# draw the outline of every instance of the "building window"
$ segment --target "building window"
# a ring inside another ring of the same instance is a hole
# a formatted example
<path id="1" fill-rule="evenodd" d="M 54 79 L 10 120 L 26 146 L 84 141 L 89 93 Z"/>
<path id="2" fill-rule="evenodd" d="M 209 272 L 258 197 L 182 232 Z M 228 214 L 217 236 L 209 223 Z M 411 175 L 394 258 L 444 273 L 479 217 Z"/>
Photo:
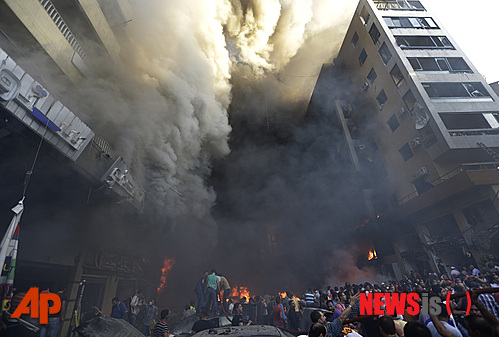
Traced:
<path id="1" fill-rule="evenodd" d="M 395 36 L 396 41 L 398 45 L 403 49 L 455 49 L 447 37 L 443 36 L 413 36 L 405 35 L 403 36 Z"/>
<path id="2" fill-rule="evenodd" d="M 352 44 L 355 48 L 358 42 L 359 38 L 359 37 L 357 33 L 355 32 L 353 37 L 351 41 Z"/>
<path id="3" fill-rule="evenodd" d="M 400 28 L 433 29 L 437 29 L 439 28 L 432 18 L 428 17 L 382 17 L 389 28 Z"/>
<path id="4" fill-rule="evenodd" d="M 471 114 L 473 113 L 439 113 L 439 115 L 448 130 L 454 130 L 477 129 L 490 129 L 491 127 L 486 119 L 483 114 L 479 113 Z"/>
<path id="5" fill-rule="evenodd" d="M 395 64 L 390 73 L 391 76 L 396 86 L 399 87 L 403 83 L 404 79 L 404 78 L 397 64 Z"/>
<path id="6" fill-rule="evenodd" d="M 447 98 L 451 97 L 460 98 L 460 97 L 469 98 L 490 97 L 489 93 L 486 90 L 483 85 L 479 82 L 470 82 L 466 83 L 452 82 L 433 82 L 431 83 L 423 83 L 423 86 L 430 98 L 441 98 L 439 97 Z"/>
<path id="7" fill-rule="evenodd" d="M 394 132 L 399 126 L 400 125 L 398 120 L 395 114 L 393 114 L 391 118 L 387 121 L 387 124 L 392 132 Z"/>
<path id="8" fill-rule="evenodd" d="M 361 12 L 360 17 L 361 20 L 364 25 L 366 25 L 368 23 L 370 16 L 370 15 L 366 7 L 364 6 Z"/>
<path id="9" fill-rule="evenodd" d="M 460 72 L 466 72 L 473 73 L 472 71 L 463 58 L 459 57 L 444 57 L 440 58 L 426 57 L 409 57 L 408 59 L 411 65 L 415 71 L 437 71 Z"/>
<path id="10" fill-rule="evenodd" d="M 409 91 L 403 96 L 403 99 L 409 111 L 413 111 L 416 103 L 416 99 L 411 90 L 407 90 Z"/>
<path id="11" fill-rule="evenodd" d="M 377 75 L 374 69 L 375 68 L 372 68 L 369 73 L 367 77 L 368 81 L 369 79 L 370 84 L 373 84 L 375 80 L 377 77 Z"/>
<path id="12" fill-rule="evenodd" d="M 369 31 L 369 36 L 370 34 L 372 41 L 375 43 L 373 44 L 377 44 L 381 35 L 378 29 L 374 23 L 373 23 Z"/>
<path id="13" fill-rule="evenodd" d="M 388 98 L 387 97 L 383 89 L 378 96 L 376 98 L 377 101 L 379 106 L 380 110 L 384 107 L 383 106 L 386 102 Z"/>
<path id="14" fill-rule="evenodd" d="M 399 149 L 399 153 L 400 153 L 404 161 L 406 161 L 413 157 L 413 153 L 411 149 L 409 144 L 407 142 L 403 147 Z"/>
<path id="15" fill-rule="evenodd" d="M 463 58 L 459 57 L 448 57 L 450 58 L 446 58 L 446 59 L 450 66 L 451 71 L 460 72 L 471 72 L 472 74 L 472 71 Z"/>
<path id="16" fill-rule="evenodd" d="M 375 5 L 378 10 L 397 10 L 420 11 L 426 11 L 422 4 L 418 1 L 412 0 L 374 0 Z"/>
<path id="17" fill-rule="evenodd" d="M 362 67 L 365 62 L 367 58 L 367 52 L 366 54 L 365 49 L 363 49 L 358 59 L 359 61 L 359 63 Z"/>
<path id="18" fill-rule="evenodd" d="M 383 43 L 380 49 L 379 48 L 379 53 L 385 65 L 388 63 L 392 56 L 392 55 L 387 46 L 386 43 L 383 42 Z"/>

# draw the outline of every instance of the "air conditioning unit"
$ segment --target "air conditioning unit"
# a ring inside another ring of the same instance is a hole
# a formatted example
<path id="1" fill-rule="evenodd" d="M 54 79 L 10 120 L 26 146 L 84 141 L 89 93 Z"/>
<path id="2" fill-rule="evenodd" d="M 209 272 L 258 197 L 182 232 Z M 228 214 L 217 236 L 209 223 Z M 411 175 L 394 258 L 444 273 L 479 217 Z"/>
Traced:
<path id="1" fill-rule="evenodd" d="M 402 117 L 404 116 L 407 111 L 407 109 L 403 107 L 398 111 L 397 112 L 397 117 L 401 118 Z"/>
<path id="2" fill-rule="evenodd" d="M 422 141 L 420 137 L 415 137 L 409 142 L 409 147 L 410 145 L 411 149 L 413 149 L 421 145 L 422 145 Z"/>
<path id="3" fill-rule="evenodd" d="M 418 178 L 428 175 L 428 171 L 426 167 L 421 167 L 419 170 L 418 169 L 414 175 L 414 178 Z"/>
<path id="4" fill-rule="evenodd" d="M 366 81 L 366 83 L 365 81 L 361 87 L 361 89 L 364 93 L 365 92 L 368 90 L 369 86 L 369 82 Z"/>

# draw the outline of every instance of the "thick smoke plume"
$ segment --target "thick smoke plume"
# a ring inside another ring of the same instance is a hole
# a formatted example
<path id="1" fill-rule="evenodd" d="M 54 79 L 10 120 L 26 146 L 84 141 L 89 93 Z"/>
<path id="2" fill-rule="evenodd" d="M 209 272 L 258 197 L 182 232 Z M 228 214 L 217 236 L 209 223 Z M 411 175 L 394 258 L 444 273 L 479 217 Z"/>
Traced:
<path id="1" fill-rule="evenodd" d="M 303 115 L 313 85 L 322 63 L 330 58 L 339 46 L 354 4 L 340 1 L 232 1 L 224 0 L 202 1 L 132 1 L 133 21 L 126 26 L 127 40 L 121 41 L 122 67 L 111 68 L 108 63 L 94 63 L 98 76 L 87 80 L 78 89 L 78 99 L 90 124 L 96 126 L 97 131 L 109 138 L 122 153 L 148 194 L 148 210 L 169 228 L 177 226 L 177 219 L 187 215 L 205 222 L 216 199 L 216 191 L 205 182 L 211 173 L 212 161 L 229 153 L 228 137 L 237 138 L 238 134 L 231 134 L 228 112 L 230 106 L 230 119 L 236 123 L 240 115 L 247 122 L 259 127 L 262 123 L 270 129 L 272 120 L 276 123 L 294 121 L 298 115 Z"/>
<path id="2" fill-rule="evenodd" d="M 116 29 L 126 31 L 120 37 L 122 64 L 111 65 L 106 61 L 92 63 L 96 75 L 80 83 L 76 92 L 61 92 L 62 97 L 73 96 L 79 114 L 100 134 L 109 139 L 130 165 L 132 174 L 147 191 L 146 216 L 155 231 L 143 230 L 154 237 L 158 233 L 170 233 L 166 239 L 151 238 L 151 246 L 159 247 L 158 253 L 176 259 L 168 284 L 183 301 L 190 299 L 194 282 L 201 269 L 217 268 L 232 281 L 260 292 L 290 289 L 299 293 L 307 286 L 322 286 L 345 260 L 352 264 L 356 257 L 343 240 L 360 219 L 350 216 L 358 203 L 354 178 L 346 176 L 338 183 L 337 178 L 347 160 L 334 146 L 342 138 L 327 119 L 303 126 L 303 120 L 313 87 L 323 63 L 332 61 L 340 46 L 357 1 L 323 0 L 194 0 L 180 1 L 132 0 L 133 21 Z M 340 248 L 346 255 L 331 262 L 333 248 Z M 339 88 L 333 84 L 331 90 Z"/>

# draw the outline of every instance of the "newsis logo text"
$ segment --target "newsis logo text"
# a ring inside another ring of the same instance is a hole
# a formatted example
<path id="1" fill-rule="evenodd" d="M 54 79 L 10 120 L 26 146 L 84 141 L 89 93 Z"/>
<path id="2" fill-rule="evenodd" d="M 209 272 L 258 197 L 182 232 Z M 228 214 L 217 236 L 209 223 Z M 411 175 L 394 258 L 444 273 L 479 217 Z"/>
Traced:
<path id="1" fill-rule="evenodd" d="M 406 309 L 408 314 L 413 315 L 421 314 L 426 315 L 438 315 L 441 313 L 442 309 L 441 303 L 443 303 L 442 299 L 437 296 L 429 296 L 428 293 L 422 293 L 421 296 L 417 293 L 412 292 L 408 293 L 360 293 L 360 315 L 403 315 Z M 446 299 L 446 308 L 449 315 L 451 314 L 450 301 L 450 297 L 451 293 L 449 292 Z M 465 292 L 468 298 L 468 303 L 467 314 L 469 314 L 471 301 L 469 293 Z"/>

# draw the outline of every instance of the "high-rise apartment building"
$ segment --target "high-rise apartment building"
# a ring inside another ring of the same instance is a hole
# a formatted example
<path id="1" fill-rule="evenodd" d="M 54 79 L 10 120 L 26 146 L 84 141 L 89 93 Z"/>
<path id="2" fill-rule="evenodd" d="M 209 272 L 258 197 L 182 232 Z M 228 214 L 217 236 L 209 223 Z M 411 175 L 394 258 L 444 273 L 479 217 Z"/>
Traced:
<path id="1" fill-rule="evenodd" d="M 374 222 L 378 218 L 378 236 L 373 244 L 380 249 L 377 262 L 381 269 L 398 277 L 411 270 L 438 269 L 443 272 L 453 264 L 482 262 L 487 254 L 498 254 L 499 222 L 499 98 L 448 33 L 422 1 L 394 0 L 361 0 L 357 7 L 334 65 L 324 65 L 312 97 L 308 112 L 312 116 L 333 115 L 354 168 L 365 182 L 366 216 Z"/>

